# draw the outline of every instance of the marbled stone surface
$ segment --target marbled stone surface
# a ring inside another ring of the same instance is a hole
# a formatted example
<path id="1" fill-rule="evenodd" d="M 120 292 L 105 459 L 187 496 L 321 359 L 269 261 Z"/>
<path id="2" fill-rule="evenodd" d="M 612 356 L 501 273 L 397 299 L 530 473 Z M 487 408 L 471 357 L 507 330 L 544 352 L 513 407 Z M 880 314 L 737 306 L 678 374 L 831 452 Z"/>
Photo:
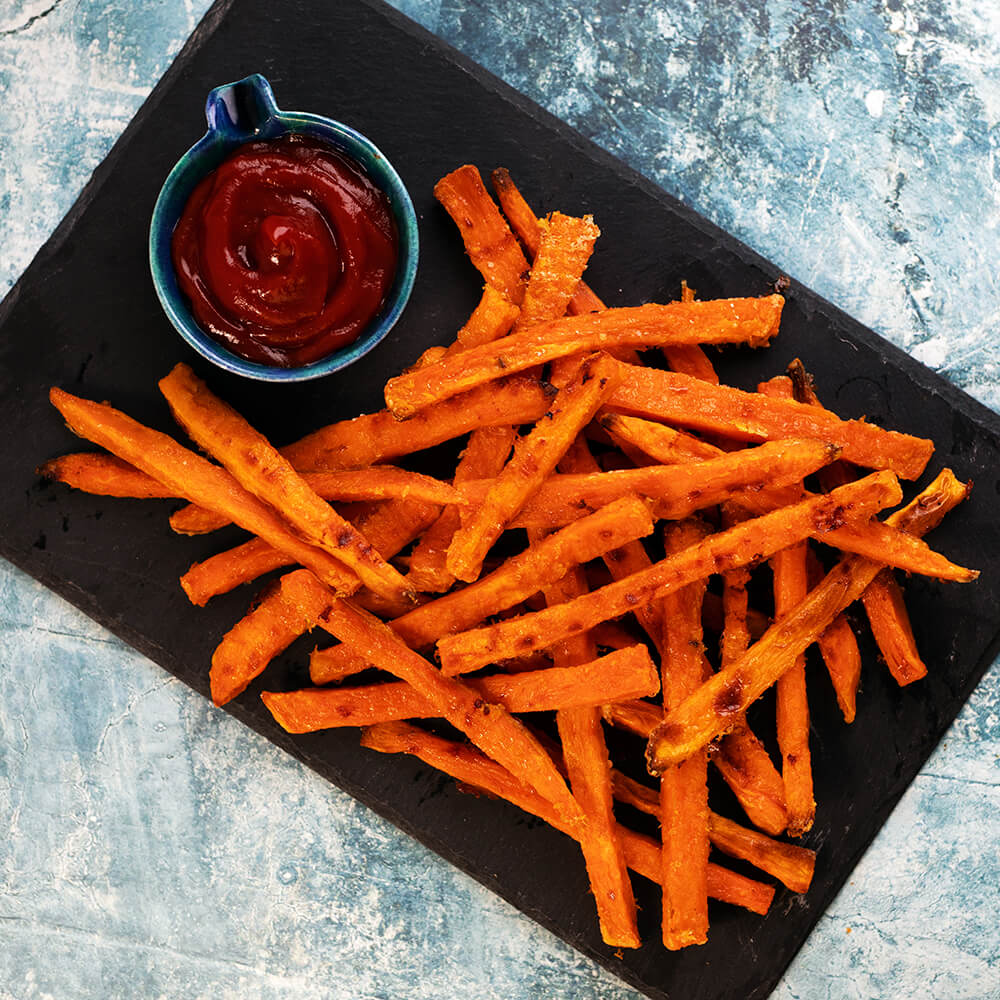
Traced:
<path id="1" fill-rule="evenodd" d="M 635 994 L 464 876 L 205 702 L 15 569 L 0 564 L 0 868 L 0 1000 L 63 997 L 470 998 L 627 998 Z M 401 9 L 878 331 L 994 408 L 1000 406 L 1000 290 L 993 274 L 1000 254 L 1000 8 L 971 0 L 694 3 L 583 3 L 573 10 L 535 0 L 397 0 Z M 1000 996 L 1000 671 L 994 666 L 776 990 L 779 1000 L 894 997 L 976 1000 Z M 0 291 L 9 289 L 64 213 L 209 4 L 204 0 L 5 0 L 0 15 Z"/>

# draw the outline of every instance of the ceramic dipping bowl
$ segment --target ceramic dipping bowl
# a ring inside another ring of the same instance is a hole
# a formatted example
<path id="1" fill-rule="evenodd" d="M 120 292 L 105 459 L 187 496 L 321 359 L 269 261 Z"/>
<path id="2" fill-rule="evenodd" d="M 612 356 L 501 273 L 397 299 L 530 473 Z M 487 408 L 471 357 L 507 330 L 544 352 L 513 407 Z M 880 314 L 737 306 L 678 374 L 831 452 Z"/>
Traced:
<path id="1" fill-rule="evenodd" d="M 206 358 L 226 371 L 263 381 L 290 382 L 319 378 L 340 370 L 372 350 L 389 332 L 405 307 L 414 284 L 419 254 L 417 221 L 411 199 L 398 174 L 372 141 L 342 123 L 315 114 L 279 111 L 269 82 L 258 73 L 214 89 L 206 100 L 207 133 L 176 163 L 163 185 L 153 211 L 149 240 L 150 267 L 155 290 L 168 318 L 184 340 Z M 355 341 L 314 362 L 298 367 L 279 367 L 250 361 L 233 353 L 199 326 L 177 281 L 171 256 L 172 233 L 196 184 L 246 142 L 277 139 L 290 133 L 306 135 L 334 148 L 361 166 L 375 185 L 387 196 L 399 235 L 396 275 L 381 309 Z"/>

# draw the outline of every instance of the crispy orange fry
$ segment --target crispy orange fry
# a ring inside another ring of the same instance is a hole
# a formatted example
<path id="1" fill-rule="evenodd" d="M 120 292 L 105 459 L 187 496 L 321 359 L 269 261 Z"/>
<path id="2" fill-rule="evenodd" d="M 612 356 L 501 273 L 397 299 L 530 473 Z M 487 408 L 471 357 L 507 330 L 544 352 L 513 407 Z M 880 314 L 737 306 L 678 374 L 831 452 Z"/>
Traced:
<path id="1" fill-rule="evenodd" d="M 310 488 L 287 460 L 279 453 L 233 409 L 212 394 L 187 365 L 179 364 L 158 384 L 175 417 L 192 439 L 221 462 L 243 487 L 276 509 L 301 536 L 351 568 L 368 588 L 391 601 L 404 601 L 410 592 L 404 578 L 374 550 L 369 541 Z"/>
<path id="2" fill-rule="evenodd" d="M 713 676 L 668 714 L 651 736 L 647 750 L 647 765 L 652 774 L 683 760 L 729 729 L 736 717 L 793 664 L 799 653 L 815 641 L 832 620 L 861 595 L 882 568 L 879 563 L 851 554 L 842 559 L 794 610 L 775 623 L 745 655 Z M 913 501 L 890 516 L 889 523 L 901 529 L 918 532 L 935 523 L 967 495 L 967 489 L 946 469 Z M 840 487 L 827 496 L 833 495 L 848 487 Z"/>
<path id="3" fill-rule="evenodd" d="M 364 469 L 310 472 L 301 473 L 301 478 L 323 500 L 348 502 L 396 499 L 419 501 L 439 505 L 453 504 L 461 501 L 461 495 L 448 484 L 434 478 L 387 465 L 380 465 Z M 220 516 L 193 505 L 175 512 L 170 519 L 172 530 L 184 534 L 201 534 L 224 527 L 227 522 Z"/>
<path id="4" fill-rule="evenodd" d="M 516 240 L 483 184 L 478 169 L 471 165 L 465 165 L 439 179 L 434 189 L 435 196 L 452 218 L 458 228 L 470 259 L 487 284 L 495 288 L 516 305 L 520 305 L 524 297 L 525 281 L 528 264 Z"/>
<path id="5" fill-rule="evenodd" d="M 343 642 L 354 646 L 369 662 L 407 682 L 434 706 L 434 711 L 464 733 L 489 756 L 526 782 L 553 805 L 562 819 L 574 829 L 583 822 L 581 810 L 549 756 L 525 727 L 501 706 L 486 701 L 472 688 L 444 676 L 429 662 L 405 645 L 394 632 L 376 618 L 328 591 L 313 577 L 290 577 L 287 597 L 302 608 L 311 610 L 324 591 L 327 598 L 323 609 L 317 616 L 317 623 Z"/>
<path id="6" fill-rule="evenodd" d="M 881 655 L 894 678 L 901 687 L 926 676 L 927 668 L 918 651 L 911 623 L 905 605 L 901 589 L 891 570 L 887 568 L 881 571 L 866 590 L 862 599 L 864 608 Z"/>
<path id="7" fill-rule="evenodd" d="M 564 764 L 573 793 L 587 819 L 587 825 L 580 840 L 597 909 L 602 938 L 608 944 L 620 947 L 640 947 L 636 908 L 621 841 L 614 818 L 610 773 L 611 766 L 600 720 L 600 709 L 595 706 L 560 709 L 556 717 Z M 553 652 L 556 667 L 587 661 L 596 655 L 596 644 L 590 633 L 583 633 L 555 646 Z M 564 577 L 544 589 L 545 600 L 551 605 L 578 596 L 587 590 L 586 577 L 581 567 L 577 567 Z"/>
<path id="8" fill-rule="evenodd" d="M 610 410 L 661 421 L 740 440 L 757 441 L 793 436 L 817 438 L 840 446 L 846 459 L 868 468 L 889 469 L 906 479 L 918 478 L 933 452 L 933 442 L 893 431 L 887 431 L 861 420 L 845 421 L 828 412 L 791 400 L 770 399 L 758 393 L 749 393 L 726 386 L 716 386 L 682 374 L 631 365 L 608 404 Z"/>
<path id="9" fill-rule="evenodd" d="M 666 948 L 673 950 L 706 942 L 708 933 L 707 872 L 709 848 L 708 825 L 707 753 L 703 751 L 662 774 L 660 789 L 660 820 L 662 841 L 663 891 L 662 938 Z M 711 670 L 705 658 L 702 640 L 702 602 L 707 582 L 706 578 L 671 592 L 662 602 L 663 630 L 661 673 L 664 711 L 679 703 L 698 686 Z M 669 558 L 706 538 L 707 526 L 688 520 L 669 527 L 665 535 L 665 551 Z"/>
<path id="10" fill-rule="evenodd" d="M 302 565 L 311 569 L 334 589 L 344 593 L 355 592 L 361 583 L 352 571 L 322 550 L 303 541 L 291 532 L 276 513 L 237 483 L 229 473 L 182 446 L 168 436 L 145 426 L 107 405 L 80 399 L 54 387 L 50 392 L 50 398 L 73 432 L 99 445 L 160 481 L 166 488 L 187 499 L 225 514 L 242 527 L 261 537 Z"/>
<path id="11" fill-rule="evenodd" d="M 425 409 L 405 422 L 398 421 L 389 411 L 384 410 L 331 424 L 282 449 L 282 453 L 298 470 L 337 469 L 364 467 L 430 448 L 484 426 L 511 425 L 534 422 L 542 417 L 549 407 L 554 390 L 542 386 L 535 377 L 515 376 L 494 384 L 488 384 Z"/>
<path id="12" fill-rule="evenodd" d="M 578 839 L 580 831 L 569 828 L 547 801 L 497 764 L 471 748 L 436 736 L 401 722 L 370 727 L 363 732 L 361 746 L 384 753 L 408 753 L 463 783 L 510 802 L 532 815 L 538 816 L 556 829 Z M 773 897 L 773 888 L 709 863 L 709 893 L 713 898 L 739 905 L 758 913 L 766 913 Z M 626 862 L 634 871 L 655 882 L 660 880 L 660 844 L 651 838 L 619 826 Z"/>
<path id="13" fill-rule="evenodd" d="M 36 470 L 37 474 L 48 479 L 61 482 L 87 493 L 124 498 L 171 498 L 174 494 L 157 480 L 117 457 L 100 453 L 74 453 L 50 460 Z"/>
<path id="14" fill-rule="evenodd" d="M 614 385 L 605 375 L 611 360 L 597 354 L 582 366 L 576 380 L 557 394 L 548 413 L 529 433 L 515 442 L 513 455 L 483 499 L 455 533 L 449 547 L 446 561 L 447 569 L 458 579 L 470 582 L 478 578 L 485 556 L 511 520 L 550 474 L 583 427 L 590 421 Z"/>
<path id="15" fill-rule="evenodd" d="M 794 892 L 802 893 L 808 890 L 814 873 L 816 852 L 799 846 L 787 844 L 745 827 L 710 811 L 707 819 L 709 838 L 713 846 L 727 854 L 747 861 L 780 881 Z M 658 817 L 660 809 L 659 796 L 656 791 L 616 771 L 612 771 L 612 782 L 615 799 L 650 815 Z"/>
<path id="16" fill-rule="evenodd" d="M 517 331 L 564 315 L 583 274 L 600 231 L 591 216 L 577 218 L 554 212 L 542 224 L 542 237 L 534 258 L 520 315 L 513 330 Z"/>
<path id="17" fill-rule="evenodd" d="M 659 689 L 658 674 L 644 645 L 634 645 L 578 665 L 560 666 L 468 679 L 466 683 L 484 698 L 503 706 L 513 713 L 535 712 L 596 706 L 604 702 L 654 695 Z M 336 727 L 372 725 L 383 722 L 435 717 L 438 710 L 405 682 L 394 682 L 348 688 L 310 688 L 288 692 L 263 692 L 262 698 L 276 720 L 288 732 L 301 733 Z"/>
<path id="18" fill-rule="evenodd" d="M 600 423 L 617 444 L 630 446 L 642 452 L 650 458 L 664 465 L 673 465 L 716 458 L 727 454 L 719 448 L 694 436 L 659 423 L 618 413 L 606 413 L 600 416 Z"/>
<path id="19" fill-rule="evenodd" d="M 777 295 L 759 299 L 735 299 L 609 309 L 602 312 L 556 319 L 397 377 L 386 383 L 385 396 L 388 408 L 400 418 L 408 417 L 425 407 L 503 376 L 561 358 L 611 347 L 653 347 L 671 343 L 745 343 L 760 347 L 776 334 L 784 299 Z"/>
<path id="20" fill-rule="evenodd" d="M 638 573 L 560 606 L 442 639 L 437 646 L 445 674 L 463 674 L 493 661 L 519 656 L 633 610 L 675 589 L 716 572 L 757 561 L 809 535 L 824 535 L 824 531 L 843 517 L 864 517 L 901 499 L 901 489 L 892 473 L 876 473 L 821 497 L 814 497 L 731 528 L 710 537 L 698 545 Z"/>
<path id="21" fill-rule="evenodd" d="M 499 291 L 488 283 L 484 287 L 481 300 L 467 322 L 457 333 L 457 342 L 463 348 L 476 347 L 507 335 L 517 320 L 521 311 Z"/>
<path id="22" fill-rule="evenodd" d="M 790 836 L 801 836 L 812 827 L 815 811 L 809 732 L 810 721 L 805 670 L 804 653 L 796 659 L 793 666 L 778 678 L 776 688 L 776 724 L 778 744 L 782 757 L 782 776 L 787 814 L 787 831 Z M 810 588 L 807 573 L 807 543 L 803 541 L 776 553 L 771 559 L 776 620 L 790 612 L 804 600 Z M 793 391 L 791 380 L 786 376 L 779 376 L 759 386 L 757 391 L 772 399 L 791 400 Z"/>
<path id="23" fill-rule="evenodd" d="M 654 501 L 654 512 L 658 519 L 680 520 L 705 507 L 713 506 L 747 490 L 757 490 L 763 481 L 772 486 L 797 482 L 836 458 L 837 450 L 818 441 L 789 439 L 742 450 L 710 460 L 675 466 L 651 466 L 633 469 L 553 476 L 543 483 L 508 524 L 512 527 L 551 528 L 567 523 L 622 496 L 639 495 Z M 461 493 L 467 509 L 474 510 L 482 504 L 492 484 L 481 482 L 462 484 Z M 879 544 L 883 539 L 866 543 L 863 533 L 855 544 Z M 909 551 L 917 551 L 909 540 L 905 540 Z"/>
<path id="24" fill-rule="evenodd" d="M 507 170 L 500 167 L 491 174 L 491 179 L 502 209 L 514 231 L 532 258 L 538 253 L 542 237 L 542 228 L 539 220 L 516 187 Z M 582 280 L 577 287 L 567 309 L 569 313 L 575 315 L 604 309 L 605 305 Z"/>
<path id="25" fill-rule="evenodd" d="M 241 693 L 265 668 L 269 662 L 300 636 L 312 628 L 317 616 L 324 606 L 324 602 L 314 597 L 310 605 L 299 605 L 287 598 L 287 587 L 296 573 L 311 576 L 307 570 L 298 570 L 284 577 L 262 600 L 259 604 L 227 633 L 213 654 L 210 676 L 212 700 L 217 705 L 222 706 Z"/>
<path id="26" fill-rule="evenodd" d="M 408 579 L 417 591 L 442 593 L 448 590 L 456 580 L 448 570 L 446 564 L 447 551 L 455 532 L 462 525 L 459 506 L 448 506 L 423 537 L 412 552 Z M 511 426 L 481 427 L 472 433 L 457 467 L 454 480 L 456 487 L 477 479 L 492 479 L 499 475 L 505 465 L 516 436 L 516 428 Z"/>
<path id="27" fill-rule="evenodd" d="M 464 629 L 529 597 L 542 587 L 561 578 L 575 566 L 594 558 L 626 541 L 648 535 L 654 528 L 647 507 L 635 498 L 629 496 L 541 540 L 521 553 L 510 558 L 497 570 L 469 586 L 452 592 L 411 611 L 389 625 L 410 647 L 423 648 L 444 635 Z M 310 665 L 311 679 L 318 684 L 326 683 L 365 669 L 369 664 L 351 647 L 337 646 L 314 653 Z"/>
<path id="28" fill-rule="evenodd" d="M 213 597 L 231 590 L 277 568 L 295 564 L 295 559 L 259 538 L 254 539 L 192 565 L 180 579 L 181 586 L 193 604 L 202 606 Z M 411 542 L 434 521 L 439 508 L 417 501 L 388 501 L 375 509 L 349 518 L 365 535 L 376 551 L 384 558 L 389 559 Z"/>

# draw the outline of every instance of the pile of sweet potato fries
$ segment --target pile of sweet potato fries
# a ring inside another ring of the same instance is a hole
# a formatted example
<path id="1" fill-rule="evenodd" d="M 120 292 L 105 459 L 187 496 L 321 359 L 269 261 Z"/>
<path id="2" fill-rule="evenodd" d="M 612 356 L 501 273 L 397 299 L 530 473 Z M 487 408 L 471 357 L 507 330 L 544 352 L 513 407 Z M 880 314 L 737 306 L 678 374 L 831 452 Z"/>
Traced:
<path id="1" fill-rule="evenodd" d="M 294 639 L 315 628 L 337 640 L 311 654 L 312 689 L 261 694 L 276 721 L 290 733 L 359 725 L 365 748 L 413 755 L 471 787 L 509 801 L 576 839 L 582 849 L 604 940 L 615 948 L 641 945 L 629 869 L 662 885 L 662 938 L 670 950 L 706 941 L 710 897 L 765 913 L 775 888 L 709 861 L 710 848 L 747 861 L 797 893 L 810 886 L 814 852 L 774 838 L 808 832 L 815 813 L 804 653 L 816 643 L 846 723 L 853 721 L 862 662 L 846 608 L 860 600 L 887 667 L 901 686 L 925 675 L 893 569 L 964 583 L 977 576 L 929 548 L 920 538 L 968 493 L 947 468 L 911 502 L 878 521 L 876 514 L 903 501 L 899 480 L 919 478 L 932 455 L 933 443 L 860 420 L 843 420 L 822 406 L 800 364 L 749 393 L 720 384 L 703 345 L 765 345 L 778 332 L 783 296 L 699 302 L 685 285 L 677 302 L 608 309 L 581 279 L 599 232 L 591 217 L 536 216 L 503 169 L 492 175 L 501 211 L 473 167 L 463 166 L 434 188 L 485 283 L 480 303 L 450 345 L 433 348 L 385 387 L 386 410 L 329 425 L 279 451 L 180 363 L 159 385 L 178 423 L 208 458 L 110 407 L 53 388 L 50 397 L 73 431 L 111 454 L 73 454 L 48 462 L 39 472 L 94 494 L 188 500 L 170 519 L 177 533 L 203 534 L 235 521 L 251 539 L 193 566 L 179 581 L 195 606 L 280 568 L 287 571 L 219 643 L 211 663 L 211 692 L 219 706 L 238 696 Z M 405 470 L 390 462 L 468 434 L 450 482 Z M 605 724 L 645 738 L 648 782 L 637 782 L 612 765 L 605 740 Z M 780 767 L 748 724 L 745 711 L 770 686 L 776 686 L 775 730 Z M 716 767 L 745 812 L 746 826 L 709 811 L 706 771 Z M 615 819 L 615 801 L 659 818 L 661 840 L 630 830 Z M 773 590 L 773 620 L 748 604 L 750 576 Z"/>

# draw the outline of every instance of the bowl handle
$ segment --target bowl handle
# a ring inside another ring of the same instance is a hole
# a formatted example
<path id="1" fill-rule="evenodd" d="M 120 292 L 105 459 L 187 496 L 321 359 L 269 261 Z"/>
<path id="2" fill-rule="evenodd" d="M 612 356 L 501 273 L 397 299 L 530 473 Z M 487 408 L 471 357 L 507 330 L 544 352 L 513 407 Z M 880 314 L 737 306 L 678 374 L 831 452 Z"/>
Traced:
<path id="1" fill-rule="evenodd" d="M 262 74 L 253 74 L 241 80 L 215 88 L 209 94 L 206 103 L 206 118 L 210 131 L 219 133 L 225 138 L 245 142 L 266 131 L 268 123 L 279 113 L 270 84 Z"/>

